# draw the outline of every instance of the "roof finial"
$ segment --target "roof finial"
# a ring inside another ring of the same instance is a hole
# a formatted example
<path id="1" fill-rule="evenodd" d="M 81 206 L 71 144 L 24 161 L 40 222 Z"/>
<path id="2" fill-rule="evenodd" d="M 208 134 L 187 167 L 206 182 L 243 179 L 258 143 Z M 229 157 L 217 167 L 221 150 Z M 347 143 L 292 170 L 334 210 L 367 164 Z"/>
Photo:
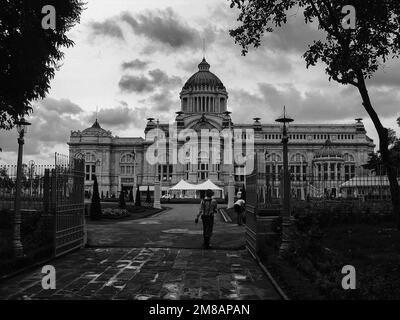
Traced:
<path id="1" fill-rule="evenodd" d="M 203 38 L 203 57 L 205 60 L 206 53 L 206 49 L 205 38 Z"/>
<path id="2" fill-rule="evenodd" d="M 96 122 L 98 119 L 98 107 L 96 104 Z"/>

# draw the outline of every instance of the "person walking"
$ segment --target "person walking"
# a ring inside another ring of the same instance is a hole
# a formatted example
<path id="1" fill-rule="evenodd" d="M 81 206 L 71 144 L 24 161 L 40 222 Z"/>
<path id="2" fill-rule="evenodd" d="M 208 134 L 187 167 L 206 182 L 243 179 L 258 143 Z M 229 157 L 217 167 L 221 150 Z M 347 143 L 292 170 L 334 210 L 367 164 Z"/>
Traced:
<path id="1" fill-rule="evenodd" d="M 234 204 L 234 210 L 236 214 L 237 218 L 237 224 L 242 226 L 245 221 L 244 216 L 245 206 L 245 202 L 242 198 L 242 195 L 239 191 L 237 195 L 238 199 Z"/>
<path id="2" fill-rule="evenodd" d="M 204 248 L 209 249 L 210 247 L 210 241 L 213 231 L 214 215 L 217 209 L 217 205 L 218 205 L 216 200 L 212 198 L 213 194 L 213 190 L 206 190 L 205 198 L 201 200 L 199 212 L 196 217 L 195 222 L 197 224 L 199 220 L 199 217 L 201 217 L 203 225 L 203 234 L 204 242 L 203 244 Z"/>

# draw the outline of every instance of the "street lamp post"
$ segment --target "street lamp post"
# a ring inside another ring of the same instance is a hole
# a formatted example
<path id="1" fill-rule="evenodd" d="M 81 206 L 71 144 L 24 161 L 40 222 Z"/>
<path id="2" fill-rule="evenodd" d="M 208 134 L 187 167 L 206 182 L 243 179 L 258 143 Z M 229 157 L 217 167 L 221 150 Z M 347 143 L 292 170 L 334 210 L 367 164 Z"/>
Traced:
<path id="1" fill-rule="evenodd" d="M 30 195 L 32 198 L 33 192 L 33 182 L 35 166 L 35 162 L 32 160 L 31 159 L 28 163 L 29 169 L 30 187 Z"/>
<path id="2" fill-rule="evenodd" d="M 98 185 L 100 194 L 101 196 L 102 188 L 102 163 L 100 159 L 97 159 L 95 163 L 96 167 L 96 178 L 97 176 L 98 171 L 99 173 L 98 177 L 99 177 L 98 181 Z"/>
<path id="3" fill-rule="evenodd" d="M 19 145 L 18 151 L 17 172 L 16 187 L 14 209 L 14 227 L 13 248 L 15 257 L 23 257 L 23 246 L 21 240 L 21 220 L 22 222 L 21 213 L 21 187 L 22 165 L 22 161 L 24 140 L 24 136 L 27 131 L 27 126 L 31 125 L 22 117 L 20 120 L 15 122 L 19 136 L 17 141 Z"/>
<path id="4" fill-rule="evenodd" d="M 228 147 L 232 148 L 232 152 L 230 154 L 230 161 L 228 162 L 231 162 L 229 169 L 228 188 L 228 208 L 232 208 L 234 205 L 234 201 L 235 185 L 233 173 L 234 166 L 233 151 L 233 136 L 230 116 L 231 112 L 227 111 L 225 112 L 224 112 L 226 119 L 228 119 L 229 123 L 228 124 L 229 132 L 230 136 L 231 134 L 232 140 L 228 138 L 230 146 Z"/>
<path id="5" fill-rule="evenodd" d="M 161 209 L 161 205 L 160 201 L 161 195 L 161 179 L 162 177 L 159 178 L 159 167 L 160 165 L 157 159 L 157 163 L 155 166 L 155 171 L 154 192 L 154 200 L 153 207 L 157 209 Z M 156 144 L 157 154 L 159 151 L 159 141 L 158 143 L 159 135 L 159 121 L 157 118 L 157 137 Z M 162 173 L 160 169 L 161 175 Z"/>
<path id="6" fill-rule="evenodd" d="M 285 255 L 290 247 L 292 239 L 291 234 L 292 222 L 292 218 L 290 214 L 290 178 L 288 164 L 288 143 L 289 139 L 287 129 L 287 124 L 293 122 L 294 120 L 287 116 L 285 106 L 284 108 L 284 112 L 282 117 L 276 119 L 276 122 L 283 124 L 282 138 L 283 150 L 283 201 L 282 224 L 282 240 L 279 252 L 281 256 Z"/>

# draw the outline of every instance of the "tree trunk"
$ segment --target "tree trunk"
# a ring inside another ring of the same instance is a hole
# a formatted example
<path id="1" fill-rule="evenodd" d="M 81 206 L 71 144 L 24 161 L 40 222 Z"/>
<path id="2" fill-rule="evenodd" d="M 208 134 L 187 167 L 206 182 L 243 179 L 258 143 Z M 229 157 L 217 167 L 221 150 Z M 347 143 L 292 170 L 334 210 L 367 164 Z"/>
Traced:
<path id="1" fill-rule="evenodd" d="M 357 74 L 358 86 L 357 86 L 362 98 L 364 107 L 368 113 L 373 122 L 378 134 L 379 138 L 379 145 L 382 161 L 387 171 L 387 175 L 389 182 L 390 186 L 391 198 L 393 209 L 393 213 L 397 220 L 397 227 L 400 231 L 400 189 L 397 178 L 397 170 L 393 165 L 390 158 L 388 129 L 383 126 L 377 114 L 374 109 L 370 100 L 368 90 L 367 90 L 364 77 L 361 71 L 358 71 Z"/>

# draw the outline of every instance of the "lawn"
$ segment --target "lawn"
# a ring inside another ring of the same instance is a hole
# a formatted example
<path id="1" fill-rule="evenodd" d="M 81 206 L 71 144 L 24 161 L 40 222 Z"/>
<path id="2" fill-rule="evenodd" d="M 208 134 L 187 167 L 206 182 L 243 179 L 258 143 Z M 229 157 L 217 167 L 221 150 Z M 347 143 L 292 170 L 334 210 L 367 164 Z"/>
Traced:
<path id="1" fill-rule="evenodd" d="M 383 222 L 375 224 L 359 223 L 337 225 L 322 229 L 322 236 L 320 246 L 324 253 L 320 260 L 318 254 L 309 254 L 302 259 L 298 257 L 294 260 L 278 258 L 277 253 L 268 256 L 260 256 L 263 262 L 274 276 L 286 294 L 292 299 L 400 299 L 400 232 L 394 228 L 395 222 Z M 345 276 L 341 274 L 341 268 L 346 265 L 353 265 L 356 270 L 356 290 L 343 290 L 341 286 L 341 279 Z"/>
<path id="2" fill-rule="evenodd" d="M 352 265 L 356 268 L 357 276 L 357 289 L 355 295 L 360 298 L 377 299 L 400 299 L 400 231 L 397 230 L 394 223 L 382 223 L 377 225 L 361 224 L 356 224 L 347 226 L 343 225 L 334 227 L 327 231 L 323 241 L 323 245 L 330 249 L 340 257 L 344 264 L 348 265 Z"/>

